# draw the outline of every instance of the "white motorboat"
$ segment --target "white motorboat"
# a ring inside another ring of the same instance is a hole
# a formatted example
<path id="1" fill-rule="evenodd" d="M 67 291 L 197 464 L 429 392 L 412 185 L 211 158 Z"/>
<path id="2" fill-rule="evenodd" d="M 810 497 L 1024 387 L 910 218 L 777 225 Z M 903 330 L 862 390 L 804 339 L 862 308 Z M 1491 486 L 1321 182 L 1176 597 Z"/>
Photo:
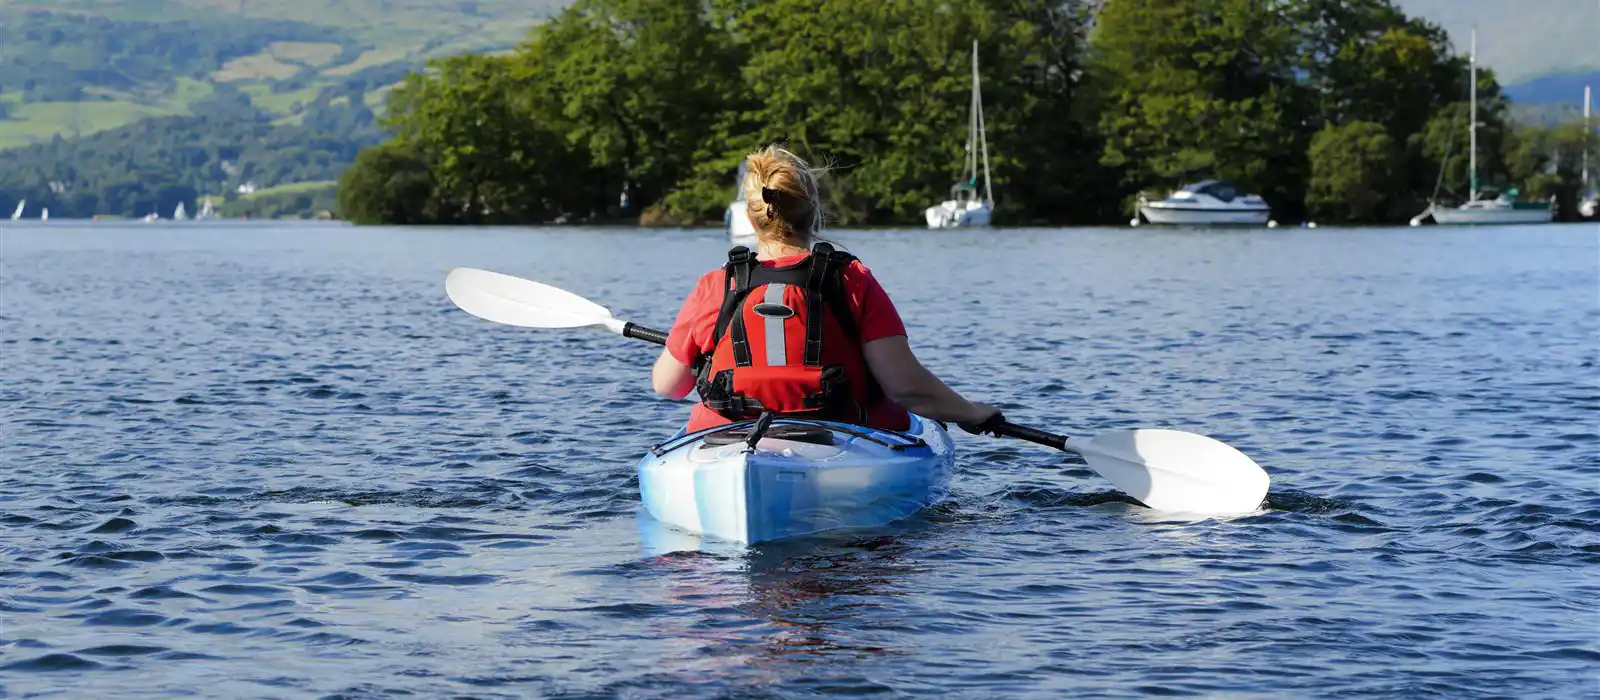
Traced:
<path id="1" fill-rule="evenodd" d="M 926 223 L 930 229 L 990 226 L 994 201 L 987 154 L 986 129 L 983 115 L 978 57 L 978 43 L 974 40 L 972 55 L 972 78 L 970 114 L 965 163 L 961 182 L 951 188 L 951 199 L 925 210 Z M 983 198 L 979 197 L 977 182 L 980 160 L 984 185 Z"/>
<path id="2" fill-rule="evenodd" d="M 1152 224 L 1194 226 L 1241 225 L 1266 226 L 1270 218 L 1270 207 L 1259 195 L 1241 193 L 1234 184 L 1218 180 L 1204 180 L 1184 187 L 1159 201 L 1140 200 L 1139 213 Z"/>
<path id="3" fill-rule="evenodd" d="M 1410 224 L 1415 227 L 1431 216 L 1436 223 L 1443 225 L 1491 225 L 1548 223 L 1553 221 L 1556 211 L 1556 203 L 1553 197 L 1546 203 L 1527 202 L 1520 200 L 1516 188 L 1507 189 L 1493 200 L 1480 199 L 1480 190 L 1476 167 L 1477 92 L 1476 87 L 1476 30 L 1473 29 L 1471 43 L 1469 93 L 1469 186 L 1468 201 L 1457 207 L 1442 206 L 1437 201 L 1431 202 L 1425 211 L 1410 220 Z"/>

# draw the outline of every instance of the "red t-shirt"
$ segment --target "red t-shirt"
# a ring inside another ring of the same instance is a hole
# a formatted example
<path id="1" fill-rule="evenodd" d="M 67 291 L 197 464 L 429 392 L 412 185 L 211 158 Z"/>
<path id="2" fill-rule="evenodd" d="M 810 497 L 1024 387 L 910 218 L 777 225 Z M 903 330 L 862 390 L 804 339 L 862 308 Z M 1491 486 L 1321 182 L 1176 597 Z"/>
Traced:
<path id="1" fill-rule="evenodd" d="M 720 268 L 703 275 L 682 306 L 668 337 L 666 349 L 679 362 L 691 366 L 703 355 L 713 351 L 712 338 L 725 292 L 725 272 Z M 859 261 L 853 261 L 842 273 L 844 290 L 863 344 L 883 338 L 906 335 L 905 327 L 891 299 L 869 270 Z M 702 404 L 696 404 L 692 410 L 688 427 L 691 431 L 729 422 Z M 766 267 L 786 267 L 803 261 L 809 255 L 798 255 L 759 262 Z M 905 426 L 884 426 L 901 429 Z"/>

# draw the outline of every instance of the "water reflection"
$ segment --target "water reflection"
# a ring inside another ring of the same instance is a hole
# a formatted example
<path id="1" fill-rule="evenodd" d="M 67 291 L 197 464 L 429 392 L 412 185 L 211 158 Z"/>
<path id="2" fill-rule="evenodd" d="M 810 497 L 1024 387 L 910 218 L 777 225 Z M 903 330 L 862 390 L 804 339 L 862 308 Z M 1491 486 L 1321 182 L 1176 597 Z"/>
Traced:
<path id="1" fill-rule="evenodd" d="M 697 607 L 714 618 L 684 624 L 667 618 L 654 628 L 660 635 L 695 642 L 696 671 L 704 671 L 707 663 L 729 672 L 778 681 L 781 667 L 818 660 L 902 653 L 891 631 L 895 621 L 877 618 L 890 599 L 902 596 L 905 578 L 921 569 L 908 554 L 919 548 L 917 535 L 931 524 L 917 517 L 885 529 L 833 532 L 747 546 L 696 536 L 661 525 L 641 509 L 637 517 L 641 545 L 650 565 L 663 579 L 667 599 Z"/>

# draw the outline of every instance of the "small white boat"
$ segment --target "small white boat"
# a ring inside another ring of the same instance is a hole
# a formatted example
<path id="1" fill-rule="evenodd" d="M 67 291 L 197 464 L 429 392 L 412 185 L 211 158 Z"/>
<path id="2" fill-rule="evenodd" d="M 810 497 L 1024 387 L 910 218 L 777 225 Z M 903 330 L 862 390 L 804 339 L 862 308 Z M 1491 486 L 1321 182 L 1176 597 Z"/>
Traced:
<path id="1" fill-rule="evenodd" d="M 40 220 L 42 222 L 48 222 L 49 218 L 49 211 L 48 206 L 42 209 Z"/>
<path id="2" fill-rule="evenodd" d="M 1513 189 L 1492 200 L 1475 198 L 1459 207 L 1432 207 L 1421 216 L 1431 215 L 1435 222 L 1441 225 L 1494 225 L 1550 223 L 1554 218 L 1556 204 L 1554 200 L 1545 203 L 1525 202 L 1517 198 L 1517 190 Z"/>
<path id="3" fill-rule="evenodd" d="M 685 532 L 737 543 L 754 543 L 842 528 L 878 526 L 906 517 L 935 502 L 945 492 L 955 459 L 952 439 L 938 422 L 913 416 L 911 429 L 904 433 L 823 421 L 777 419 L 752 450 L 744 441 L 754 422 L 738 423 L 685 435 L 681 433 L 650 451 L 638 464 L 640 496 L 647 512 L 659 522 Z"/>
<path id="4" fill-rule="evenodd" d="M 145 223 L 154 223 L 160 220 L 161 218 L 159 214 L 153 212 L 144 216 L 141 220 Z"/>
<path id="5" fill-rule="evenodd" d="M 951 199 L 925 211 L 926 222 L 930 229 L 973 227 L 985 227 L 991 225 L 992 209 L 990 202 L 979 198 L 975 187 L 967 183 L 962 183 L 951 188 Z"/>
<path id="6" fill-rule="evenodd" d="M 215 218 L 215 210 L 211 200 L 209 197 L 203 200 L 202 208 L 193 219 L 198 220 L 209 220 Z"/>
<path id="7" fill-rule="evenodd" d="M 24 213 L 26 202 L 25 198 L 24 200 L 19 201 L 11 217 L 11 221 L 17 221 L 21 219 Z"/>
<path id="8" fill-rule="evenodd" d="M 974 40 L 972 56 L 972 78 L 969 126 L 962 180 L 951 188 L 951 199 L 925 210 L 925 220 L 930 229 L 990 226 L 994 201 L 987 154 L 986 129 L 983 115 L 978 57 L 978 43 Z M 984 185 L 983 198 L 978 196 L 977 181 L 980 160 Z"/>
<path id="9" fill-rule="evenodd" d="M 172 218 L 176 221 L 183 221 L 188 219 L 184 203 L 183 202 L 179 202 L 174 211 Z"/>
<path id="10" fill-rule="evenodd" d="M 1469 186 L 1468 201 L 1457 207 L 1442 206 L 1437 201 L 1430 203 L 1427 209 L 1411 219 L 1410 225 L 1416 226 L 1431 216 L 1436 223 L 1442 225 L 1489 225 L 1549 223 L 1553 221 L 1556 211 L 1556 203 L 1553 197 L 1546 203 L 1525 202 L 1519 199 L 1516 188 L 1506 190 L 1493 200 L 1480 199 L 1481 194 L 1476 169 L 1477 124 L 1476 69 L 1476 29 L 1472 33 L 1469 63 Z"/>
<path id="11" fill-rule="evenodd" d="M 1204 180 L 1184 187 L 1159 201 L 1147 201 L 1140 197 L 1139 213 L 1152 224 L 1194 226 L 1239 225 L 1264 226 L 1270 219 L 1270 207 L 1259 195 L 1241 193 L 1234 184 L 1217 180 Z"/>
<path id="12" fill-rule="evenodd" d="M 735 199 L 730 203 L 725 211 L 724 221 L 725 233 L 729 238 L 731 246 L 745 246 L 754 249 L 758 241 L 756 231 L 748 215 L 743 185 L 747 170 L 746 162 L 741 162 L 737 172 L 735 192 Z"/>

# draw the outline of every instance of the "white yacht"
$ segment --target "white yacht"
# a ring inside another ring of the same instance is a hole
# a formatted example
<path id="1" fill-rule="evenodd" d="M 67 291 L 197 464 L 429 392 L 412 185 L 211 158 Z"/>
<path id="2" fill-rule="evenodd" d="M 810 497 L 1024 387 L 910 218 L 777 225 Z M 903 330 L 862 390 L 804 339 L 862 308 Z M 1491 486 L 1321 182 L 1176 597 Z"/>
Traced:
<path id="1" fill-rule="evenodd" d="M 986 130 L 983 116 L 978 57 L 978 42 L 974 40 L 972 55 L 972 77 L 970 114 L 966 154 L 962 180 L 951 188 L 951 199 L 925 210 L 926 223 L 930 229 L 969 227 L 985 227 L 990 225 L 994 201 L 987 154 Z M 980 162 L 983 176 L 983 197 L 979 197 L 977 181 Z"/>
<path id="2" fill-rule="evenodd" d="M 735 191 L 735 199 L 730 203 L 725 211 L 724 221 L 725 233 L 729 238 L 731 246 L 745 246 L 754 249 L 757 244 L 757 234 L 747 212 L 747 203 L 744 192 L 743 184 L 747 171 L 747 164 L 741 161 L 737 173 Z"/>
<path id="3" fill-rule="evenodd" d="M 1521 201 L 1515 188 L 1507 189 L 1494 199 L 1482 199 L 1476 169 L 1477 92 L 1476 87 L 1476 29 L 1473 29 L 1471 43 L 1469 91 L 1469 186 L 1468 201 L 1457 207 L 1447 207 L 1432 201 L 1426 210 L 1412 219 L 1409 224 L 1416 226 L 1430 216 L 1440 225 L 1531 224 L 1551 222 L 1554 218 L 1556 203 L 1553 197 L 1545 203 Z"/>
<path id="4" fill-rule="evenodd" d="M 1218 180 L 1204 180 L 1184 187 L 1157 201 L 1147 201 L 1141 196 L 1138 209 L 1143 218 L 1153 224 L 1197 226 L 1230 225 L 1266 226 L 1270 218 L 1270 206 L 1258 195 L 1241 193 L 1234 184 Z"/>

